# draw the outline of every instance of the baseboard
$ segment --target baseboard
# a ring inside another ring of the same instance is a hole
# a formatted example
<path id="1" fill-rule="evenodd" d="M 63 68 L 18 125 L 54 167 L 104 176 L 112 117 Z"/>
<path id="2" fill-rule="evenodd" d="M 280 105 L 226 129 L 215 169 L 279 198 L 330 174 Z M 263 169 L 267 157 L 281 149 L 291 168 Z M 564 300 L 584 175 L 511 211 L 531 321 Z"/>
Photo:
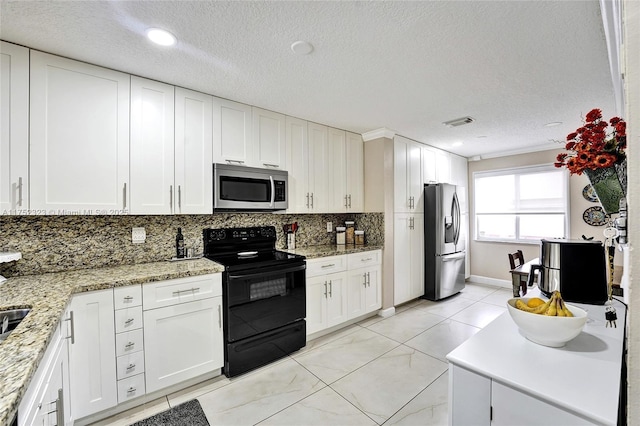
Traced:
<path id="1" fill-rule="evenodd" d="M 497 279 L 483 276 L 471 275 L 469 281 L 480 284 L 484 284 L 501 287 L 505 288 L 512 289 L 512 281 L 508 280 Z"/>
<path id="2" fill-rule="evenodd" d="M 378 312 L 378 316 L 382 317 L 383 318 L 387 318 L 392 316 L 395 315 L 395 307 L 389 307 L 391 308 L 382 309 Z"/>

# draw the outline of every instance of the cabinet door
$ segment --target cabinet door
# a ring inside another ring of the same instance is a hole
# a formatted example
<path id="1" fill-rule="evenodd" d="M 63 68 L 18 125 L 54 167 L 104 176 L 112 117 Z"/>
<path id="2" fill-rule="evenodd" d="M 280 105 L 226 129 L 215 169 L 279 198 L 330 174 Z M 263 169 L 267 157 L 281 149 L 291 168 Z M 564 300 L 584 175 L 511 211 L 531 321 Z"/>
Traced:
<path id="1" fill-rule="evenodd" d="M 330 274 L 326 276 L 328 288 L 327 297 L 327 327 L 331 327 L 334 325 L 340 324 L 348 319 L 347 292 L 347 273 L 343 272 L 343 273 Z"/>
<path id="2" fill-rule="evenodd" d="M 129 75 L 31 50 L 30 100 L 30 209 L 58 213 L 77 211 L 83 214 L 121 211 L 128 208 L 127 187 L 129 180 L 129 105 L 130 79 Z"/>
<path id="3" fill-rule="evenodd" d="M 71 338 L 69 342 L 70 385 L 71 403 L 71 408 L 74 418 L 78 419 L 117 405 L 116 364 L 114 329 L 114 317 L 113 290 L 103 290 L 74 296 L 71 302 L 69 310 L 73 315 Z"/>
<path id="4" fill-rule="evenodd" d="M 309 156 L 308 159 L 309 181 L 309 191 L 310 195 L 309 210 L 315 213 L 323 213 L 328 211 L 329 205 L 329 173 L 327 173 L 329 162 L 328 158 L 329 154 L 328 143 L 328 131 L 327 127 L 314 123 L 308 123 Z"/>
<path id="5" fill-rule="evenodd" d="M 410 269 L 410 298 L 413 299 L 424 295 L 424 218 L 423 214 L 415 214 L 411 216 L 410 230 Z"/>
<path id="6" fill-rule="evenodd" d="M 253 157 L 251 132 L 252 124 L 251 113 L 252 115 L 251 106 L 219 98 L 214 97 L 213 128 L 214 135 L 213 144 L 213 158 L 215 163 L 224 163 L 233 164 L 250 165 Z"/>
<path id="7" fill-rule="evenodd" d="M 394 139 L 394 212 L 402 213 L 410 211 L 410 195 L 408 191 L 409 161 L 408 162 L 409 152 L 409 148 L 408 141 L 404 138 L 397 136 Z"/>
<path id="8" fill-rule="evenodd" d="M 144 318 L 146 392 L 149 393 L 216 370 L 223 366 L 223 350 L 221 296 L 145 311 Z"/>
<path id="9" fill-rule="evenodd" d="M 321 330 L 327 328 L 327 304 L 328 286 L 325 276 L 317 276 L 306 279 L 306 318 L 307 336 Z"/>
<path id="10" fill-rule="evenodd" d="M 286 143 L 285 116 L 275 112 L 252 107 L 253 133 L 253 149 L 254 158 L 252 163 L 257 167 L 287 170 L 286 165 Z"/>
<path id="11" fill-rule="evenodd" d="M 442 183 L 453 183 L 451 177 L 451 155 L 443 150 L 438 150 L 436 154 L 436 178 L 437 182 Z"/>
<path id="12" fill-rule="evenodd" d="M 174 87 L 163 83 L 132 76 L 131 81 L 131 161 L 130 165 L 131 179 L 131 213 L 138 214 L 170 214 L 176 212 L 174 201 L 175 192 L 174 183 Z"/>
<path id="13" fill-rule="evenodd" d="M 379 264 L 378 266 L 369 268 L 366 269 L 367 277 L 367 284 L 365 294 L 365 314 L 381 308 L 381 267 Z"/>
<path id="14" fill-rule="evenodd" d="M 0 211 L 18 210 L 26 210 L 29 206 L 29 95 L 29 52 L 27 48 L 0 41 Z M 20 214 L 20 211 L 14 211 L 10 214 Z"/>
<path id="15" fill-rule="evenodd" d="M 424 184 L 422 178 L 422 145 L 414 142 L 408 146 L 408 162 L 409 166 L 408 175 L 408 193 L 411 198 L 410 205 L 410 212 L 423 212 L 423 200 Z"/>
<path id="16" fill-rule="evenodd" d="M 338 213 L 347 211 L 348 203 L 347 188 L 346 136 L 344 131 L 332 128 L 328 128 L 327 132 L 328 142 L 328 158 L 326 174 L 329 182 L 328 187 L 329 189 L 327 194 L 328 204 L 328 212 Z"/>
<path id="17" fill-rule="evenodd" d="M 348 198 L 347 209 L 348 212 L 362 212 L 364 209 L 364 144 L 361 135 L 353 133 L 346 132 L 346 144 L 347 194 Z"/>
<path id="18" fill-rule="evenodd" d="M 211 214 L 213 210 L 212 189 L 212 169 L 213 159 L 212 155 L 213 127 L 213 96 L 180 88 L 175 88 L 175 180 L 176 192 L 173 197 L 177 207 L 173 210 L 177 213 L 190 214 Z"/>
<path id="19" fill-rule="evenodd" d="M 307 166 L 309 156 L 308 133 L 307 122 L 296 118 L 287 116 L 285 120 L 286 126 L 286 145 L 288 172 L 288 213 L 304 213 L 309 211 L 309 171 Z"/>
<path id="20" fill-rule="evenodd" d="M 411 252 L 410 215 L 405 213 L 396 213 L 394 216 L 394 280 L 394 305 L 396 306 L 411 300 L 411 258 L 412 260 Z"/>
<path id="21" fill-rule="evenodd" d="M 453 364 L 449 364 L 449 424 L 454 426 L 479 425 L 484 425 L 489 426 L 491 423 L 491 379 L 480 375 Z M 549 424 L 562 424 L 553 422 Z M 523 424 L 517 422 L 511 424 Z"/>
<path id="22" fill-rule="evenodd" d="M 348 301 L 348 318 L 350 319 L 355 318 L 366 313 L 367 272 L 366 267 L 354 270 L 348 270 L 348 293 L 347 297 Z"/>
<path id="23" fill-rule="evenodd" d="M 422 147 L 422 167 L 423 183 L 437 183 L 436 162 L 436 150 L 432 148 L 428 147 Z"/>

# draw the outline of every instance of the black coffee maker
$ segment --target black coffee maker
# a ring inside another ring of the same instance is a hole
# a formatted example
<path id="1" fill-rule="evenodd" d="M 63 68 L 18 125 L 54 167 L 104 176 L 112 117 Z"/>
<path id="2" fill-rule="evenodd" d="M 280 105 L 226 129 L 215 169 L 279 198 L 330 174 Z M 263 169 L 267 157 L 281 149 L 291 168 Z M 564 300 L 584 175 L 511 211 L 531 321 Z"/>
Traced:
<path id="1" fill-rule="evenodd" d="M 548 240 L 542 239 L 541 245 L 540 265 L 532 265 L 529 277 L 530 285 L 535 271 L 538 270 L 538 286 L 541 292 L 548 297 L 556 290 L 561 292 L 563 300 L 572 302 L 603 305 L 608 299 L 605 249 L 601 241 L 592 241 L 557 239 Z"/>

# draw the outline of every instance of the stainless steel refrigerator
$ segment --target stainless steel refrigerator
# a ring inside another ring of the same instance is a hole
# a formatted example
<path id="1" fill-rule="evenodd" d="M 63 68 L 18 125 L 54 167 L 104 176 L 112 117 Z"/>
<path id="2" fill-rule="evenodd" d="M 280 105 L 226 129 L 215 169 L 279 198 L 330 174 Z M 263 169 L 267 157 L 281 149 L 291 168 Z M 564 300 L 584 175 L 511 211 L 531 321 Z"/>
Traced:
<path id="1" fill-rule="evenodd" d="M 425 184 L 424 189 L 424 244 L 425 262 L 424 266 L 425 288 L 424 298 L 431 300 L 439 300 L 453 295 L 465 288 L 465 235 L 460 204 L 457 193 L 460 188 L 450 184 Z"/>

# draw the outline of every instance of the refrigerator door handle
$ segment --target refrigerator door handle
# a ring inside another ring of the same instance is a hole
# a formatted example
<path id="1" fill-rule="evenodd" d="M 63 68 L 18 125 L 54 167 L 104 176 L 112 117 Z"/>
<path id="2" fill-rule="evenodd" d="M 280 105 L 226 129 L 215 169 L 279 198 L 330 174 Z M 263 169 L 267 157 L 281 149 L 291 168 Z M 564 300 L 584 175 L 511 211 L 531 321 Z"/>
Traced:
<path id="1" fill-rule="evenodd" d="M 461 220 L 460 215 L 460 207 L 458 198 L 456 193 L 454 191 L 453 200 L 452 211 L 454 230 L 454 241 L 457 246 L 459 240 L 460 234 L 460 224 Z"/>
<path id="2" fill-rule="evenodd" d="M 460 259 L 464 259 L 465 257 L 465 252 L 459 252 L 457 253 L 444 255 L 440 256 L 443 262 L 459 260 Z"/>

